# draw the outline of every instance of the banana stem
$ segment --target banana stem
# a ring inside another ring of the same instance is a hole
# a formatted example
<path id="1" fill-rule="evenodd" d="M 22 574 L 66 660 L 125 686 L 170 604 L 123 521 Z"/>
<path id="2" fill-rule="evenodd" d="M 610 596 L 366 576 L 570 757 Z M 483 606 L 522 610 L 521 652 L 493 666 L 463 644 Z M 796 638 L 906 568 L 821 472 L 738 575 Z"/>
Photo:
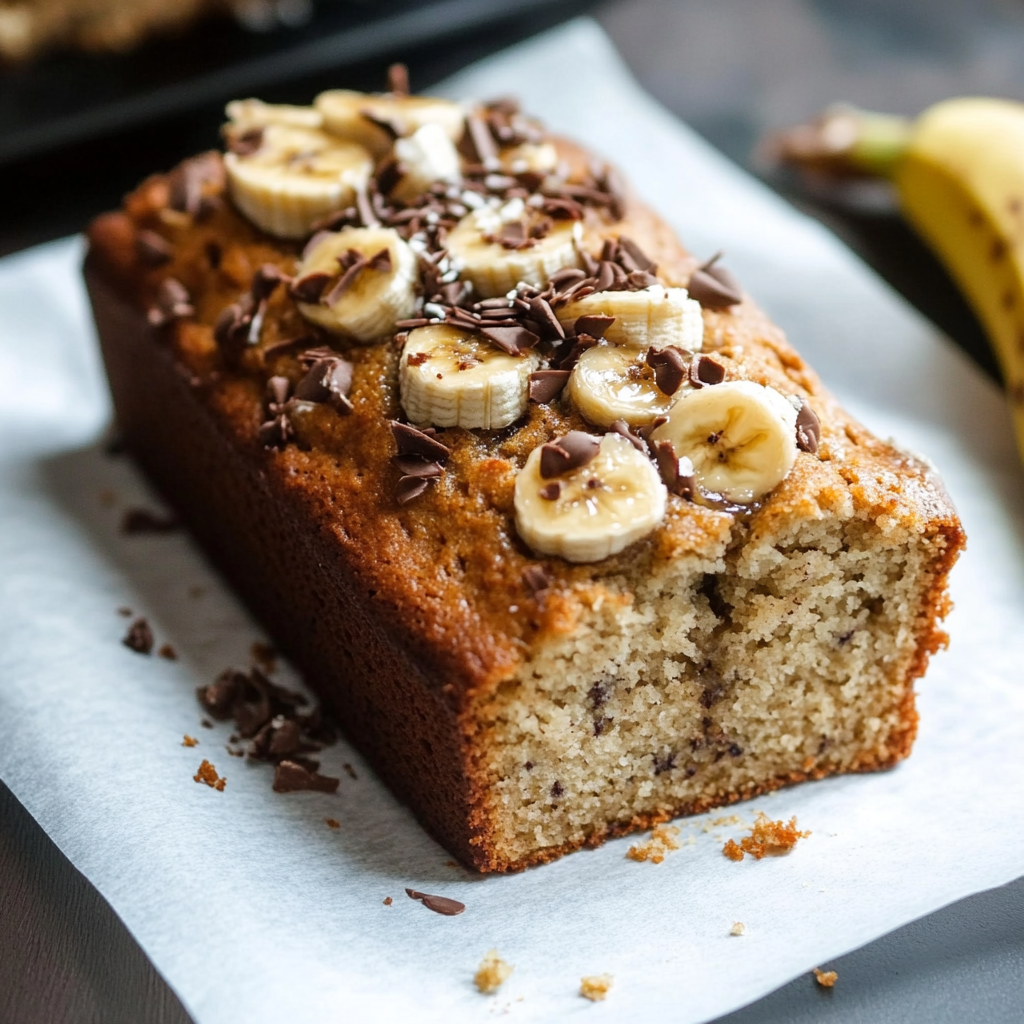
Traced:
<path id="1" fill-rule="evenodd" d="M 841 178 L 863 176 L 888 178 L 907 149 L 914 124 L 907 118 L 844 106 L 828 108 L 814 122 L 787 129 L 769 141 L 769 150 L 778 161 L 804 170 Z"/>

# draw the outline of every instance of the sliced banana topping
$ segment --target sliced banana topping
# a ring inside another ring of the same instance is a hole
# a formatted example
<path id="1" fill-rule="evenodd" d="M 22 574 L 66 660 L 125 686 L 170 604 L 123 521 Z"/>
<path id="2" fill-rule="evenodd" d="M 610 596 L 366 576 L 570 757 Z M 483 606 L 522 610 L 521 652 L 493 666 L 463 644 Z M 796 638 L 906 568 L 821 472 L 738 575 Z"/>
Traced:
<path id="1" fill-rule="evenodd" d="M 668 493 L 652 463 L 623 436 L 608 433 L 601 439 L 573 431 L 558 442 L 534 449 L 516 480 L 514 498 L 517 531 L 530 548 L 539 554 L 559 556 L 571 562 L 595 562 L 617 553 L 652 531 L 664 517 Z"/>
<path id="2" fill-rule="evenodd" d="M 578 266 L 576 243 L 583 233 L 580 221 L 554 221 L 524 204 L 521 199 L 514 199 L 499 207 L 485 206 L 464 217 L 447 236 L 446 244 L 453 263 L 460 271 L 463 278 L 469 280 L 480 297 L 487 298 L 505 295 L 522 282 L 541 288 L 551 275 L 562 268 Z"/>
<path id="3" fill-rule="evenodd" d="M 667 421 L 651 432 L 649 440 L 654 449 L 662 442 L 669 442 L 675 457 L 690 459 L 696 483 L 703 490 L 737 504 L 748 504 L 768 493 L 786 477 L 793 467 L 797 453 L 796 432 L 797 409 L 784 396 L 772 388 L 743 380 L 717 384 L 685 393 L 670 409 Z"/>
<path id="4" fill-rule="evenodd" d="M 537 143 L 527 142 L 514 146 L 506 147 L 500 150 L 499 157 L 502 169 L 512 174 L 520 174 L 526 172 L 546 174 L 554 170 L 558 163 L 558 155 L 556 147 L 550 142 Z"/>
<path id="5" fill-rule="evenodd" d="M 401 177 L 391 194 L 400 200 L 409 203 L 425 193 L 432 184 L 440 182 L 450 185 L 458 184 L 461 179 L 459 154 L 453 142 L 441 126 L 434 122 L 422 126 L 407 138 L 399 138 L 394 145 L 394 153 L 399 163 Z"/>
<path id="6" fill-rule="evenodd" d="M 254 98 L 229 102 L 224 110 L 233 126 L 243 131 L 275 124 L 311 129 L 321 129 L 323 125 L 323 116 L 314 107 L 282 104 L 269 104 Z"/>
<path id="7" fill-rule="evenodd" d="M 657 385 L 655 370 L 650 366 L 645 352 L 631 347 L 601 344 L 583 352 L 572 371 L 567 387 L 574 406 L 588 421 L 596 426 L 607 429 L 617 420 L 623 419 L 631 426 L 643 426 L 666 414 L 677 396 L 664 393 Z"/>
<path id="8" fill-rule="evenodd" d="M 615 322 L 608 327 L 603 336 L 611 343 L 646 349 L 652 346 L 659 349 L 671 346 L 698 353 L 703 344 L 703 324 L 700 305 L 689 297 L 685 289 L 652 285 L 639 291 L 604 291 L 592 293 L 559 308 L 558 316 L 563 325 L 572 325 L 579 316 L 603 315 L 615 317 Z"/>
<path id="9" fill-rule="evenodd" d="M 393 332 L 397 321 L 409 318 L 416 310 L 417 258 L 411 247 L 391 228 L 346 228 L 338 232 L 325 232 L 311 240 L 291 287 L 301 312 L 306 318 L 331 332 L 361 343 L 368 343 Z"/>
<path id="10" fill-rule="evenodd" d="M 323 117 L 325 129 L 337 137 L 359 143 L 379 157 L 389 150 L 395 138 L 409 136 L 426 124 L 438 124 L 452 142 L 458 142 L 464 130 L 464 112 L 458 104 L 445 99 L 419 96 L 375 95 L 345 90 L 331 90 L 318 95 L 313 106 Z"/>
<path id="11" fill-rule="evenodd" d="M 528 404 L 528 378 L 539 362 L 535 354 L 509 355 L 480 336 L 446 324 L 435 324 L 411 330 L 404 347 L 399 368 L 400 398 L 407 417 L 416 426 L 459 427 L 470 429 L 497 429 L 510 425 L 526 411 Z"/>
<path id="12" fill-rule="evenodd" d="M 224 160 L 231 197 L 240 211 L 264 231 L 282 238 L 300 238 L 308 234 L 313 223 L 327 214 L 352 203 L 357 189 L 365 186 L 373 169 L 372 158 L 362 146 L 336 139 L 319 130 L 272 123 L 259 127 L 257 138 L 249 138 L 245 147 L 225 155 Z"/>

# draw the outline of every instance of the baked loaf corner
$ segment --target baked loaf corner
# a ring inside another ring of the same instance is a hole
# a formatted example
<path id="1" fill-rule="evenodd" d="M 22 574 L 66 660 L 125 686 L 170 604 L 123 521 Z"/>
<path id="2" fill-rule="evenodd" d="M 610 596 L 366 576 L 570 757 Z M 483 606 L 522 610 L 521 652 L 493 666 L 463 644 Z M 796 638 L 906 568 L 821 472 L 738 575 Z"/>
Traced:
<path id="1" fill-rule="evenodd" d="M 718 267 L 698 266 L 663 222 L 574 144 L 551 138 L 506 102 L 455 118 L 442 101 L 412 101 L 398 91 L 348 102 L 349 93 L 324 94 L 312 108 L 234 107 L 225 157 L 210 153 L 150 180 L 90 228 L 86 276 L 121 431 L 131 451 L 259 618 L 334 711 L 348 736 L 432 833 L 466 864 L 484 872 L 517 870 L 623 833 L 828 774 L 886 769 L 910 753 L 916 729 L 913 686 L 944 641 L 948 573 L 965 539 L 942 485 L 922 461 L 879 440 L 845 414 L 782 335 Z M 740 382 L 787 425 L 780 480 L 761 493 L 727 493 L 714 465 L 659 443 L 682 404 Z M 623 547 L 578 528 L 533 533 L 517 494 L 532 454 L 575 431 L 588 436 L 596 453 L 555 452 L 543 484 L 553 503 L 599 468 L 606 437 L 645 496 L 643 532 Z M 577 367 L 587 350 L 615 357 L 633 341 L 605 323 L 614 310 L 621 329 L 647 293 L 676 301 L 670 325 L 623 371 L 663 413 L 609 426 Z M 419 372 L 442 342 L 415 347 L 417 332 L 440 325 L 459 334 L 469 369 L 505 355 L 513 382 L 498 397 L 523 401 L 506 424 L 496 397 L 483 427 L 441 423 L 450 393 Z M 315 133 L 355 177 L 320 210 L 274 204 L 252 167 L 275 155 L 281 128 Z M 482 333 L 471 320 L 501 306 L 503 274 L 526 273 L 565 231 L 572 244 L 561 278 L 512 284 L 505 329 Z M 480 229 L 501 260 L 476 266 L 472 244 L 458 263 L 442 264 L 477 205 L 516 214 Z M 410 296 L 400 288 L 405 250 L 373 233 L 392 230 L 415 254 Z M 556 327 L 549 318 L 596 294 L 595 307 Z M 435 418 L 406 426 L 416 394 Z M 363 287 L 381 288 L 366 307 L 350 308 Z"/>

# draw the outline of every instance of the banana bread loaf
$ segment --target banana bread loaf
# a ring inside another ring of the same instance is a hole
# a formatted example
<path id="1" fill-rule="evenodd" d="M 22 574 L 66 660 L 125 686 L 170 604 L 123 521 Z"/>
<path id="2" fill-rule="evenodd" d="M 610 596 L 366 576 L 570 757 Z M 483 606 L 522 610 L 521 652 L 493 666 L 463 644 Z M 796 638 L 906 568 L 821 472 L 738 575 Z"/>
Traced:
<path id="1" fill-rule="evenodd" d="M 381 776 L 448 850 L 479 871 L 517 870 L 634 829 L 832 773 L 885 769 L 909 754 L 916 730 L 913 684 L 943 641 L 947 576 L 965 539 L 950 500 L 928 467 L 851 420 L 718 260 L 699 264 L 602 161 L 547 133 L 509 101 L 469 106 L 407 95 L 397 70 L 385 95 L 326 92 L 308 109 L 246 101 L 229 106 L 225 154 L 207 153 L 153 178 L 90 227 L 86 275 L 120 428 L 131 451 Z"/>

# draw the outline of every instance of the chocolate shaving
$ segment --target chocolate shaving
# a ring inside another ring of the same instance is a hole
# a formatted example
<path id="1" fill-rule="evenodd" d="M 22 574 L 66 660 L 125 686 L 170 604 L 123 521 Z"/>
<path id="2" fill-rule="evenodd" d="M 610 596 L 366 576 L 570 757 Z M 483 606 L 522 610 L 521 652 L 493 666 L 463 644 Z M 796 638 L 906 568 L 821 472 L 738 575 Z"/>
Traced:
<path id="1" fill-rule="evenodd" d="M 154 645 L 154 637 L 150 626 L 144 617 L 140 617 L 133 622 L 122 640 L 122 644 L 135 652 L 145 655 L 150 655 Z"/>
<path id="2" fill-rule="evenodd" d="M 356 187 L 356 212 L 363 227 L 380 227 L 380 222 L 375 213 L 365 186 L 361 184 Z"/>
<path id="3" fill-rule="evenodd" d="M 479 332 L 482 336 L 507 353 L 516 356 L 531 348 L 540 341 L 538 335 L 521 326 L 517 325 L 509 327 L 492 327 L 480 328 Z"/>
<path id="4" fill-rule="evenodd" d="M 466 134 L 471 145 L 477 161 L 487 170 L 494 170 L 500 166 L 497 147 L 488 125 L 485 120 L 476 114 L 469 114 L 466 118 Z"/>
<path id="5" fill-rule="evenodd" d="M 631 431 L 626 420 L 619 419 L 612 422 L 609 427 L 609 431 L 623 437 L 631 443 L 635 449 L 643 454 L 648 454 L 648 447 L 645 441 L 638 435 Z"/>
<path id="6" fill-rule="evenodd" d="M 155 327 L 162 326 L 176 319 L 194 316 L 195 312 L 188 291 L 181 282 L 174 278 L 169 277 L 162 281 L 158 289 L 156 304 L 150 308 L 147 314 L 148 322 Z"/>
<path id="7" fill-rule="evenodd" d="M 397 455 L 392 458 L 392 463 L 403 473 L 403 478 L 430 479 L 436 478 L 442 475 L 443 468 L 439 462 L 430 460 L 420 455 Z"/>
<path id="8" fill-rule="evenodd" d="M 578 336 L 584 334 L 588 335 L 596 340 L 600 340 L 615 321 L 615 317 L 599 314 L 589 314 L 577 318 L 574 324 L 574 333 Z"/>
<path id="9" fill-rule="evenodd" d="M 578 282 L 586 278 L 587 274 L 578 268 L 567 267 L 559 270 L 552 274 L 548 279 L 548 283 L 557 290 L 568 284 Z"/>
<path id="10" fill-rule="evenodd" d="M 541 329 L 541 334 L 544 340 L 565 339 L 565 331 L 547 300 L 542 296 L 537 296 L 529 300 L 530 311 L 533 319 Z"/>
<path id="11" fill-rule="evenodd" d="M 298 301 L 312 304 L 319 302 L 327 286 L 331 279 L 331 275 L 325 272 L 314 272 L 293 281 L 289 288 L 289 294 Z"/>
<path id="12" fill-rule="evenodd" d="M 657 264 L 650 260 L 632 240 L 624 236 L 618 238 L 617 260 L 628 273 L 636 271 L 649 273 L 653 275 L 657 268 Z"/>
<path id="13" fill-rule="evenodd" d="M 121 522 L 121 532 L 126 535 L 161 534 L 176 531 L 180 524 L 174 515 L 160 515 L 145 509 L 134 508 L 126 511 Z"/>
<path id="14" fill-rule="evenodd" d="M 536 596 L 549 589 L 551 584 L 550 578 L 544 568 L 539 565 L 529 565 L 522 570 L 522 579 L 524 584 L 531 593 Z"/>
<path id="15" fill-rule="evenodd" d="M 561 492 L 561 483 L 557 480 L 553 480 L 544 486 L 539 493 L 542 498 L 546 500 L 557 500 Z"/>
<path id="16" fill-rule="evenodd" d="M 406 893 L 410 898 L 422 902 L 425 907 L 439 914 L 446 916 L 453 916 L 463 913 L 466 908 L 463 903 L 449 898 L 422 893 L 406 887 Z"/>
<path id="17" fill-rule="evenodd" d="M 541 447 L 540 470 L 542 478 L 547 479 L 557 477 L 589 463 L 598 453 L 600 446 L 600 440 L 592 435 L 579 431 L 571 431 L 562 437 Z"/>
<path id="18" fill-rule="evenodd" d="M 689 379 L 692 386 L 699 389 L 704 386 L 712 386 L 723 382 L 725 378 L 725 367 L 711 356 L 701 354 L 694 357 L 689 368 Z"/>
<path id="19" fill-rule="evenodd" d="M 339 279 L 320 299 L 321 304 L 332 307 L 342 296 L 354 282 L 361 272 L 369 265 L 367 259 L 361 254 L 356 254 L 356 258 L 350 260 Z M 355 251 L 350 249 L 346 256 Z"/>
<path id="20" fill-rule="evenodd" d="M 151 230 L 142 229 L 137 232 L 135 243 L 136 251 L 140 260 L 150 266 L 160 266 L 170 261 L 173 256 L 173 246 L 161 235 Z"/>
<path id="21" fill-rule="evenodd" d="M 821 427 L 819 418 L 805 401 L 799 410 L 796 422 L 796 436 L 798 448 L 803 451 L 813 454 L 817 453 L 821 436 Z"/>
<path id="22" fill-rule="evenodd" d="M 403 476 L 399 481 L 396 492 L 396 499 L 399 505 L 405 505 L 421 495 L 426 491 L 431 481 L 425 478 L 413 476 Z"/>
<path id="23" fill-rule="evenodd" d="M 209 185 L 213 191 L 219 192 L 223 190 L 225 179 L 225 173 L 221 156 L 215 152 L 209 152 L 188 159 L 179 164 L 167 177 L 169 192 L 169 205 L 172 209 L 194 216 L 204 212 L 205 186 Z"/>
<path id="24" fill-rule="evenodd" d="M 258 126 L 241 132 L 227 131 L 225 138 L 226 146 L 229 151 L 239 156 L 244 157 L 252 155 L 262 147 L 265 131 L 264 127 Z"/>
<path id="25" fill-rule="evenodd" d="M 694 271 L 688 284 L 688 295 L 697 301 L 704 307 L 711 309 L 722 309 L 740 303 L 742 299 L 742 290 L 736 278 L 726 269 L 716 265 L 722 254 L 718 253 Z"/>
<path id="26" fill-rule="evenodd" d="M 291 383 L 289 378 L 275 374 L 268 379 L 266 388 L 267 400 L 272 412 L 284 405 L 290 395 Z"/>
<path id="27" fill-rule="evenodd" d="M 258 304 L 267 300 L 286 277 L 279 267 L 270 263 L 264 263 L 255 273 L 252 280 L 250 291 L 254 301 Z"/>
<path id="28" fill-rule="evenodd" d="M 677 457 L 672 443 L 667 440 L 654 441 L 652 447 L 661 478 L 670 492 L 691 500 L 695 492 L 696 482 L 692 461 L 687 457 Z"/>
<path id="29" fill-rule="evenodd" d="M 280 793 L 287 793 L 301 791 L 315 791 L 327 793 L 335 793 L 340 782 L 339 778 L 320 775 L 318 772 L 309 770 L 301 764 L 288 760 L 283 760 L 277 765 L 273 784 L 273 791 Z"/>
<path id="30" fill-rule="evenodd" d="M 282 448 L 294 437 L 294 430 L 287 415 L 282 412 L 261 425 L 257 432 L 257 439 L 265 448 Z"/>
<path id="31" fill-rule="evenodd" d="M 328 403 L 340 412 L 350 413 L 353 407 L 348 397 L 351 388 L 353 365 L 336 355 L 316 361 L 296 386 L 294 394 L 295 399 L 317 403 Z"/>
<path id="32" fill-rule="evenodd" d="M 532 372 L 528 377 L 529 401 L 539 404 L 548 404 L 560 394 L 568 380 L 570 374 L 570 370 L 549 369 Z"/>
<path id="33" fill-rule="evenodd" d="M 404 424 L 397 421 L 390 421 L 390 427 L 400 455 L 414 454 L 423 456 L 429 460 L 444 463 L 450 455 L 450 450 L 433 436 L 435 432 L 433 427 L 420 430 L 408 424 Z"/>
<path id="34" fill-rule="evenodd" d="M 689 355 L 673 345 L 661 350 L 649 349 L 646 358 L 646 364 L 654 370 L 656 387 L 666 395 L 674 395 L 689 375 L 690 370 Z"/>

